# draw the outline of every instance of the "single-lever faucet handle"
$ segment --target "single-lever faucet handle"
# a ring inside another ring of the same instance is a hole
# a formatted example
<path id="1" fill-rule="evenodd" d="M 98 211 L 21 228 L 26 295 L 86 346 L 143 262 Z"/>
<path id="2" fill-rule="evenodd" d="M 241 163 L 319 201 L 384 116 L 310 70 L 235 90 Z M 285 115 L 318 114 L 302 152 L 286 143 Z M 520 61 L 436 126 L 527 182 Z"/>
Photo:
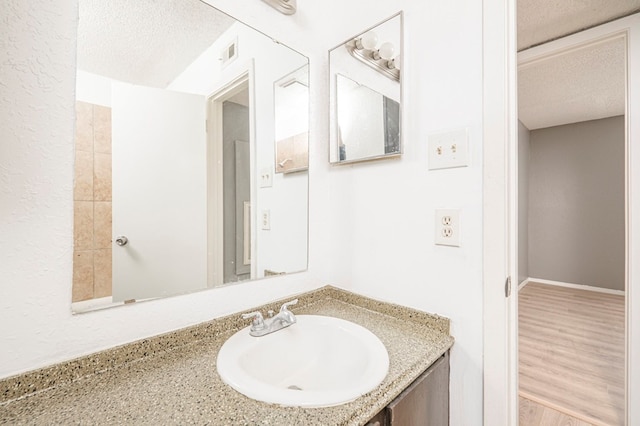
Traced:
<path id="1" fill-rule="evenodd" d="M 294 300 L 287 302 L 282 305 L 280 309 L 280 312 L 288 311 L 288 307 L 294 305 L 298 303 L 298 299 L 294 299 Z"/>
<path id="2" fill-rule="evenodd" d="M 265 328 L 264 319 L 260 311 L 256 311 L 254 312 L 253 312 L 242 314 L 242 318 L 245 319 L 253 318 L 251 330 L 259 330 Z"/>

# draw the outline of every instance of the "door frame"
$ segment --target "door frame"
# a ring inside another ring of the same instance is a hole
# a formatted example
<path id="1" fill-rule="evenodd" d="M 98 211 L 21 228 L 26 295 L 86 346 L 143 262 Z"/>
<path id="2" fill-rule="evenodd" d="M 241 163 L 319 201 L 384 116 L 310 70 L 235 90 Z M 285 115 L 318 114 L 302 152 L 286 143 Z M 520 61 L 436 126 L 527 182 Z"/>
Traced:
<path id="1" fill-rule="evenodd" d="M 485 424 L 517 424 L 517 289 L 513 292 L 516 296 L 505 299 L 501 274 L 514 277 L 517 263 L 517 170 L 517 132 L 517 85 L 517 68 L 514 62 L 516 33 L 515 28 L 515 0 L 485 0 L 483 6 L 484 88 L 483 105 L 484 159 L 483 174 L 484 212 L 483 226 L 484 236 L 484 416 Z M 640 250 L 640 167 L 633 165 L 640 165 L 640 132 L 633 130 L 638 127 L 640 114 L 640 40 L 640 14 L 635 14 L 554 41 L 520 53 L 518 61 L 532 60 L 536 55 L 558 53 L 595 40 L 624 35 L 627 41 L 626 134 L 626 299 L 626 424 L 640 423 L 640 407 L 629 403 L 640 397 L 640 365 L 630 362 L 640 356 L 640 327 L 632 327 L 640 318 L 640 254 L 635 253 Z"/>
<path id="2" fill-rule="evenodd" d="M 209 288 L 224 285 L 224 238 L 216 238 L 224 233 L 223 179 L 223 102 L 231 98 L 244 90 L 249 90 L 249 128 L 250 164 L 250 181 L 255 182 L 255 116 L 254 71 L 252 59 L 241 72 L 228 80 L 220 87 L 207 96 L 207 191 L 208 195 L 207 202 L 207 256 L 207 283 Z M 256 229 L 255 209 L 251 207 L 250 229 Z M 251 206 L 255 206 L 256 194 L 255 185 L 251 185 Z M 250 253 L 255 254 L 256 243 L 255 232 L 251 236 L 251 244 Z M 251 278 L 255 278 L 255 259 L 251 261 Z"/>
<path id="3" fill-rule="evenodd" d="M 517 282 L 517 256 L 517 129 L 516 10 L 516 0 L 483 0 L 483 230 L 483 424 L 488 425 L 518 425 L 517 386 Z"/>

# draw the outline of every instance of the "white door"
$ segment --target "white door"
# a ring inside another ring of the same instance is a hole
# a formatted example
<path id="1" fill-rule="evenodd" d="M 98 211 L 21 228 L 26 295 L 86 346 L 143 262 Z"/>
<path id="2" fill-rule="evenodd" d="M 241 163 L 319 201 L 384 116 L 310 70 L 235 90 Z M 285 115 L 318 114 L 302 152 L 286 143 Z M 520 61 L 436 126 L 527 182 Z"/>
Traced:
<path id="1" fill-rule="evenodd" d="M 112 85 L 113 225 L 113 301 L 136 300 L 184 293 L 207 287 L 207 211 L 206 101 L 203 96 L 120 83 Z M 128 241 L 123 247 L 116 244 L 117 236 L 125 236 Z"/>

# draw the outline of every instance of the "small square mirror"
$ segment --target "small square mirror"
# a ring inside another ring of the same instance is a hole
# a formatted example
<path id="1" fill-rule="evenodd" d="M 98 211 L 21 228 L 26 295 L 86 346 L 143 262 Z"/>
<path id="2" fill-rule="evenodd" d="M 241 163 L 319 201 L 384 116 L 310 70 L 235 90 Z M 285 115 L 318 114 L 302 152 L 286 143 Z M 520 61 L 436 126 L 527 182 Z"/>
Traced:
<path id="1" fill-rule="evenodd" d="M 402 12 L 349 39 L 329 52 L 330 68 L 330 162 L 336 164 L 349 163 L 398 156 L 402 153 L 401 138 L 401 91 Z"/>

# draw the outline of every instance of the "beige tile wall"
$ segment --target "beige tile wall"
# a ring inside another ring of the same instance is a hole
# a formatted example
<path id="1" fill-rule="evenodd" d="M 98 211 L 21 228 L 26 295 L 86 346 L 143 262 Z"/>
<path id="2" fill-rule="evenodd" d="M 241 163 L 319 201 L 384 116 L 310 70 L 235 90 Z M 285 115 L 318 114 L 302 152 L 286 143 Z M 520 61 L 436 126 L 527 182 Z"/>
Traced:
<path id="1" fill-rule="evenodd" d="M 111 108 L 80 102 L 76 102 L 75 178 L 74 183 L 74 231 L 73 302 L 108 296 L 112 295 L 112 268 L 111 245 L 112 226 L 111 171 Z"/>
<path id="2" fill-rule="evenodd" d="M 297 135 L 280 140 L 276 142 L 276 173 L 286 173 L 294 171 L 308 170 L 308 133 L 304 132 Z"/>

